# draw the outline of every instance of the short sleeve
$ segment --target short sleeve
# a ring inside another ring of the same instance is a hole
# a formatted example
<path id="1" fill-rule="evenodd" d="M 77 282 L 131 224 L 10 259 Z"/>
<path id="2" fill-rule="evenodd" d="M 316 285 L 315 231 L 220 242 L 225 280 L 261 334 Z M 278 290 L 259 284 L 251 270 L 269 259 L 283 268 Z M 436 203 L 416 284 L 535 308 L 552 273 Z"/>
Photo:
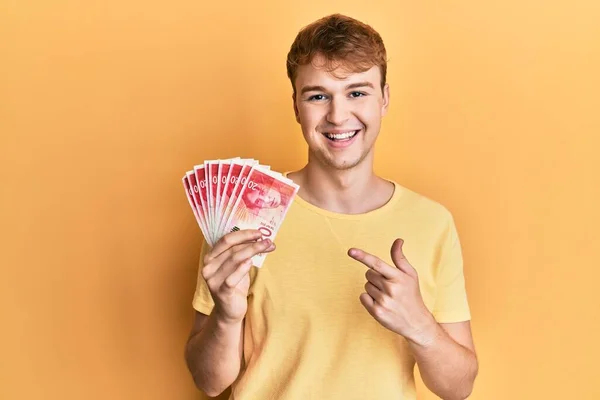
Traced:
<path id="1" fill-rule="evenodd" d="M 199 266 L 197 276 L 197 282 L 192 304 L 195 310 L 206 315 L 210 315 L 214 306 L 214 302 L 211 295 L 206 282 L 202 275 L 202 269 L 204 266 L 203 261 L 205 255 L 210 249 L 205 240 L 203 243 L 199 259 Z"/>
<path id="2" fill-rule="evenodd" d="M 445 237 L 442 241 L 442 247 L 440 253 L 440 260 L 436 278 L 436 298 L 433 310 L 433 315 L 438 323 L 448 323 L 466 321 L 471 319 L 470 310 L 467 297 L 463 267 L 463 261 L 461 245 L 452 215 L 448 212 L 448 222 Z"/>

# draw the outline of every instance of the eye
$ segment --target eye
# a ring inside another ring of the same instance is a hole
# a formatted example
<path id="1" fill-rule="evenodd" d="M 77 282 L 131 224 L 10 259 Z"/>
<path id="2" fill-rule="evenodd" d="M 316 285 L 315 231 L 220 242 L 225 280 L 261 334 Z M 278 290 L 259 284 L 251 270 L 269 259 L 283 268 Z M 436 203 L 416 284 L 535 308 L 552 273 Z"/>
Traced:
<path id="1" fill-rule="evenodd" d="M 316 94 L 311 96 L 307 99 L 310 101 L 321 101 L 325 99 L 326 98 L 325 95 L 320 94 Z"/>
<path id="2" fill-rule="evenodd" d="M 356 98 L 358 97 L 362 97 L 366 95 L 365 93 L 357 91 L 355 91 L 350 93 L 350 97 Z"/>

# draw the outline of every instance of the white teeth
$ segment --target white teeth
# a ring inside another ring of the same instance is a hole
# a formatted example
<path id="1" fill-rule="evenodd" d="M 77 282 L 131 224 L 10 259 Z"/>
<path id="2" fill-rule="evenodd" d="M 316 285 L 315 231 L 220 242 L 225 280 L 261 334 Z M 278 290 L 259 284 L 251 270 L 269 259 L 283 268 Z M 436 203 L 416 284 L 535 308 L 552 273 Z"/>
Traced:
<path id="1" fill-rule="evenodd" d="M 353 136 L 358 131 L 351 131 L 349 132 L 342 133 L 336 134 L 326 133 L 326 136 L 331 139 L 340 140 L 348 139 L 349 138 Z"/>

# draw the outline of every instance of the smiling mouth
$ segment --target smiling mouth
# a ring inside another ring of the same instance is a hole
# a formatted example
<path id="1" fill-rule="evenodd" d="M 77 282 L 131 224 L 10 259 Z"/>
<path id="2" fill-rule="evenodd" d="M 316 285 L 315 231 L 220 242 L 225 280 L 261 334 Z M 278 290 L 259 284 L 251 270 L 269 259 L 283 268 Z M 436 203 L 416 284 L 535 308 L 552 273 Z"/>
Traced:
<path id="1" fill-rule="evenodd" d="M 324 132 L 323 135 L 328 139 L 332 141 L 337 142 L 346 141 L 351 139 L 355 136 L 357 135 L 360 130 L 361 129 L 358 130 L 348 131 L 340 133 L 332 133 Z"/>

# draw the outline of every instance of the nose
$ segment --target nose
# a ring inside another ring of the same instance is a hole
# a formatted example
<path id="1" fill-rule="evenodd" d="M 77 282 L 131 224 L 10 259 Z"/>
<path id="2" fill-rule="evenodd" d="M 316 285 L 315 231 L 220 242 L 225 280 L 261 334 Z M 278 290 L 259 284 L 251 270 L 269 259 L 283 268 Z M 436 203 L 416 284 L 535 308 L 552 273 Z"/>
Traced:
<path id="1" fill-rule="evenodd" d="M 327 115 L 327 121 L 334 125 L 343 125 L 348 119 L 350 114 L 349 105 L 343 99 L 339 99 L 333 98 L 329 105 L 329 109 Z"/>

